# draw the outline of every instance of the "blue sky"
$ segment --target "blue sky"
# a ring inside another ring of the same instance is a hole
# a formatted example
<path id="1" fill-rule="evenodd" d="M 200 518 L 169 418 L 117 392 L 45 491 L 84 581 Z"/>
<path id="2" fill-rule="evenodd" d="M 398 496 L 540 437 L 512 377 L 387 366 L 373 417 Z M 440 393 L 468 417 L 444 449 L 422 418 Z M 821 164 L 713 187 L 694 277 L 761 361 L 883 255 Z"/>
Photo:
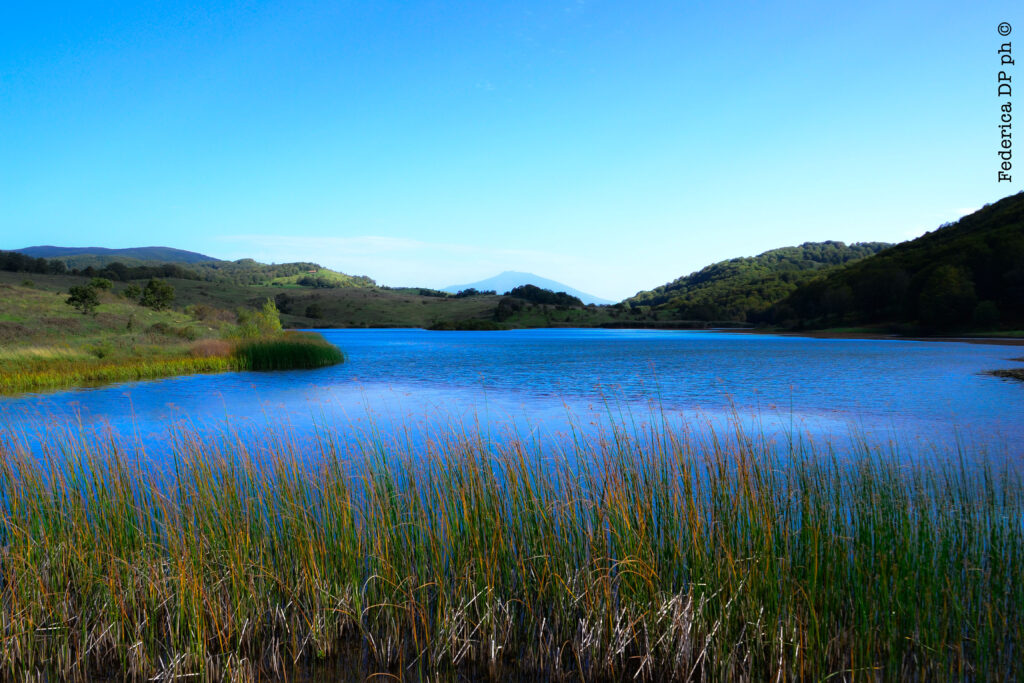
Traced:
<path id="1" fill-rule="evenodd" d="M 531 271 L 616 301 L 719 260 L 806 241 L 903 241 L 1020 189 L 1024 180 L 1024 67 L 1020 68 L 1020 162 L 1012 183 L 996 182 L 998 140 L 997 49 L 1020 33 L 1019 57 L 1024 60 L 1024 14 L 1011 3 L 522 1 L 514 2 L 158 2 L 4 3 L 0 11 L 0 249 L 42 244 L 115 247 L 167 245 L 231 259 L 308 260 L 392 285 L 446 286 L 513 270 Z M 995 29 L 1004 20 L 1020 28 L 1005 39 Z"/>

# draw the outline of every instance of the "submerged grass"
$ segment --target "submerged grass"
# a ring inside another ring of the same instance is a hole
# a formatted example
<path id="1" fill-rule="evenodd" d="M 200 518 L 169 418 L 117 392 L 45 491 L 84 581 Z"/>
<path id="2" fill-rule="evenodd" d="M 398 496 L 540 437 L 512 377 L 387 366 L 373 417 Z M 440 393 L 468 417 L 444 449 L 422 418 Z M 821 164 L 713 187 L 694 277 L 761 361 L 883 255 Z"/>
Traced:
<path id="1" fill-rule="evenodd" d="M 557 457 L 515 439 L 496 444 L 460 431 L 401 452 L 374 441 L 353 455 L 328 433 L 301 447 L 284 434 L 267 435 L 262 451 L 184 433 L 176 437 L 173 474 L 165 475 L 115 444 L 71 439 L 38 460 L 9 435 L 0 448 L 0 674 L 19 679 L 34 671 L 77 681 L 111 670 L 133 679 L 167 680 L 189 674 L 205 680 L 246 680 L 294 672 L 295 665 L 353 655 L 394 676 L 463 673 L 496 680 L 520 674 L 546 680 L 689 680 L 1016 679 L 1023 675 L 1024 603 L 1021 481 L 1015 473 L 963 465 L 908 465 L 866 447 L 842 458 L 808 448 L 782 458 L 769 445 L 742 435 L 696 439 L 677 429 L 577 438 Z"/>

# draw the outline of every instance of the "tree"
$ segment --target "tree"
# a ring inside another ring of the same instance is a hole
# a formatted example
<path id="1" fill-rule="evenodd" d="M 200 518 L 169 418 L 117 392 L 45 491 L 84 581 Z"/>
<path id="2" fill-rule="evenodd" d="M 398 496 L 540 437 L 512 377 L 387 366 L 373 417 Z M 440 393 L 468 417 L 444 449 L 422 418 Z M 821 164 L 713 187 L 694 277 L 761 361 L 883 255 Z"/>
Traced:
<path id="1" fill-rule="evenodd" d="M 142 293 L 142 288 L 133 283 L 126 286 L 122 293 L 124 297 L 130 300 L 138 301 Z"/>
<path id="2" fill-rule="evenodd" d="M 273 300 L 268 298 L 260 311 L 254 312 L 248 309 L 238 309 L 238 335 L 244 339 L 253 339 L 261 337 L 269 337 L 281 332 L 282 328 L 278 310 Z"/>
<path id="3" fill-rule="evenodd" d="M 970 273 L 965 268 L 951 265 L 939 265 L 929 276 L 919 298 L 919 314 L 922 323 L 935 328 L 947 328 L 968 322 L 976 303 L 976 295 Z"/>
<path id="4" fill-rule="evenodd" d="M 69 297 L 65 302 L 78 310 L 84 315 L 93 312 L 99 304 L 99 300 L 97 292 L 92 286 L 86 285 L 76 285 L 69 289 Z"/>
<path id="5" fill-rule="evenodd" d="M 163 310 L 169 307 L 175 297 L 174 288 L 169 284 L 161 280 L 153 278 L 147 284 L 143 290 L 141 295 L 140 304 L 157 310 Z"/>
<path id="6" fill-rule="evenodd" d="M 262 336 L 271 336 L 282 331 L 282 325 L 280 319 L 279 312 L 273 299 L 268 298 L 265 302 L 261 310 L 255 315 L 255 322 L 259 331 Z"/>
<path id="7" fill-rule="evenodd" d="M 990 300 L 986 300 L 978 303 L 973 312 L 973 322 L 976 327 L 983 329 L 992 329 L 998 325 L 1000 317 L 1000 311 L 996 303 Z"/>
<path id="8" fill-rule="evenodd" d="M 104 290 L 109 291 L 112 287 L 112 281 L 106 278 L 100 277 L 93 277 L 88 285 L 98 290 Z"/>

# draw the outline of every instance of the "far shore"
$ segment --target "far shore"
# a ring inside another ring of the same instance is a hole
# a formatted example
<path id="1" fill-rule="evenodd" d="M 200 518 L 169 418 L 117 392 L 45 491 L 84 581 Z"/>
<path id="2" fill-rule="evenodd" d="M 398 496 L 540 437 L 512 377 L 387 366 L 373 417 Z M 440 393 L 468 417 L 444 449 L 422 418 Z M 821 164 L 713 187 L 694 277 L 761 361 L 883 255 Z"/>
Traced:
<path id="1" fill-rule="evenodd" d="M 929 342 L 952 342 L 995 345 L 1018 346 L 1024 346 L 1024 337 L 952 337 L 904 336 L 893 333 L 869 332 L 834 330 L 825 329 L 821 330 L 787 331 L 751 328 L 738 328 L 734 329 L 721 329 L 715 331 L 728 332 L 736 332 L 827 339 L 853 339 L 876 340 L 918 341 Z"/>

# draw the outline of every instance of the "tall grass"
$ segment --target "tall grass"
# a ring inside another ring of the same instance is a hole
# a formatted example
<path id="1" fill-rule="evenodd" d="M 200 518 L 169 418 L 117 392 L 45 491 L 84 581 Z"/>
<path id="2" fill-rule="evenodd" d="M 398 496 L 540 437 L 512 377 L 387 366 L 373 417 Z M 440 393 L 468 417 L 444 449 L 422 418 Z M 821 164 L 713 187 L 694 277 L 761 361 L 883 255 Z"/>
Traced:
<path id="1" fill-rule="evenodd" d="M 198 341 L 185 353 L 161 353 L 149 356 L 115 354 L 110 358 L 77 357 L 55 351 L 49 355 L 40 351 L 7 357 L 8 363 L 0 369 L 0 394 L 148 379 L 190 374 L 248 370 L 312 369 L 344 362 L 344 355 L 339 349 L 316 334 L 288 332 L 274 337 L 234 343 L 223 340 L 206 339 Z"/>
<path id="2" fill-rule="evenodd" d="M 229 357 L 196 357 L 189 355 L 176 356 L 134 357 L 103 361 L 92 359 L 80 360 L 51 360 L 44 363 L 27 363 L 20 367 L 0 371 L 0 393 L 13 393 L 73 386 L 85 386 L 115 382 L 148 379 L 188 374 L 216 372 L 244 369 L 236 359 Z"/>
<path id="3" fill-rule="evenodd" d="M 235 348 L 234 354 L 243 368 L 253 370 L 310 369 L 333 365 L 343 362 L 344 354 L 336 347 L 317 334 L 293 332 L 288 332 L 274 337 L 242 342 Z"/>
<path id="4" fill-rule="evenodd" d="M 741 434 L 693 438 L 680 428 L 576 437 L 557 457 L 515 439 L 496 444 L 457 430 L 416 450 L 393 450 L 377 440 L 350 454 L 328 432 L 302 448 L 285 433 L 269 433 L 260 450 L 180 432 L 170 475 L 111 442 L 70 439 L 37 460 L 8 435 L 0 453 L 0 671 L 13 679 L 37 670 L 76 681 L 110 670 L 139 679 L 194 674 L 205 680 L 250 680 L 259 675 L 285 675 L 300 663 L 341 660 L 397 675 L 464 673 L 497 680 L 517 674 L 549 680 L 1015 679 L 1023 675 L 1024 603 L 1021 481 L 1016 474 L 954 460 L 945 465 L 908 465 L 866 446 L 842 459 L 808 448 L 780 457 L 769 445 Z"/>

